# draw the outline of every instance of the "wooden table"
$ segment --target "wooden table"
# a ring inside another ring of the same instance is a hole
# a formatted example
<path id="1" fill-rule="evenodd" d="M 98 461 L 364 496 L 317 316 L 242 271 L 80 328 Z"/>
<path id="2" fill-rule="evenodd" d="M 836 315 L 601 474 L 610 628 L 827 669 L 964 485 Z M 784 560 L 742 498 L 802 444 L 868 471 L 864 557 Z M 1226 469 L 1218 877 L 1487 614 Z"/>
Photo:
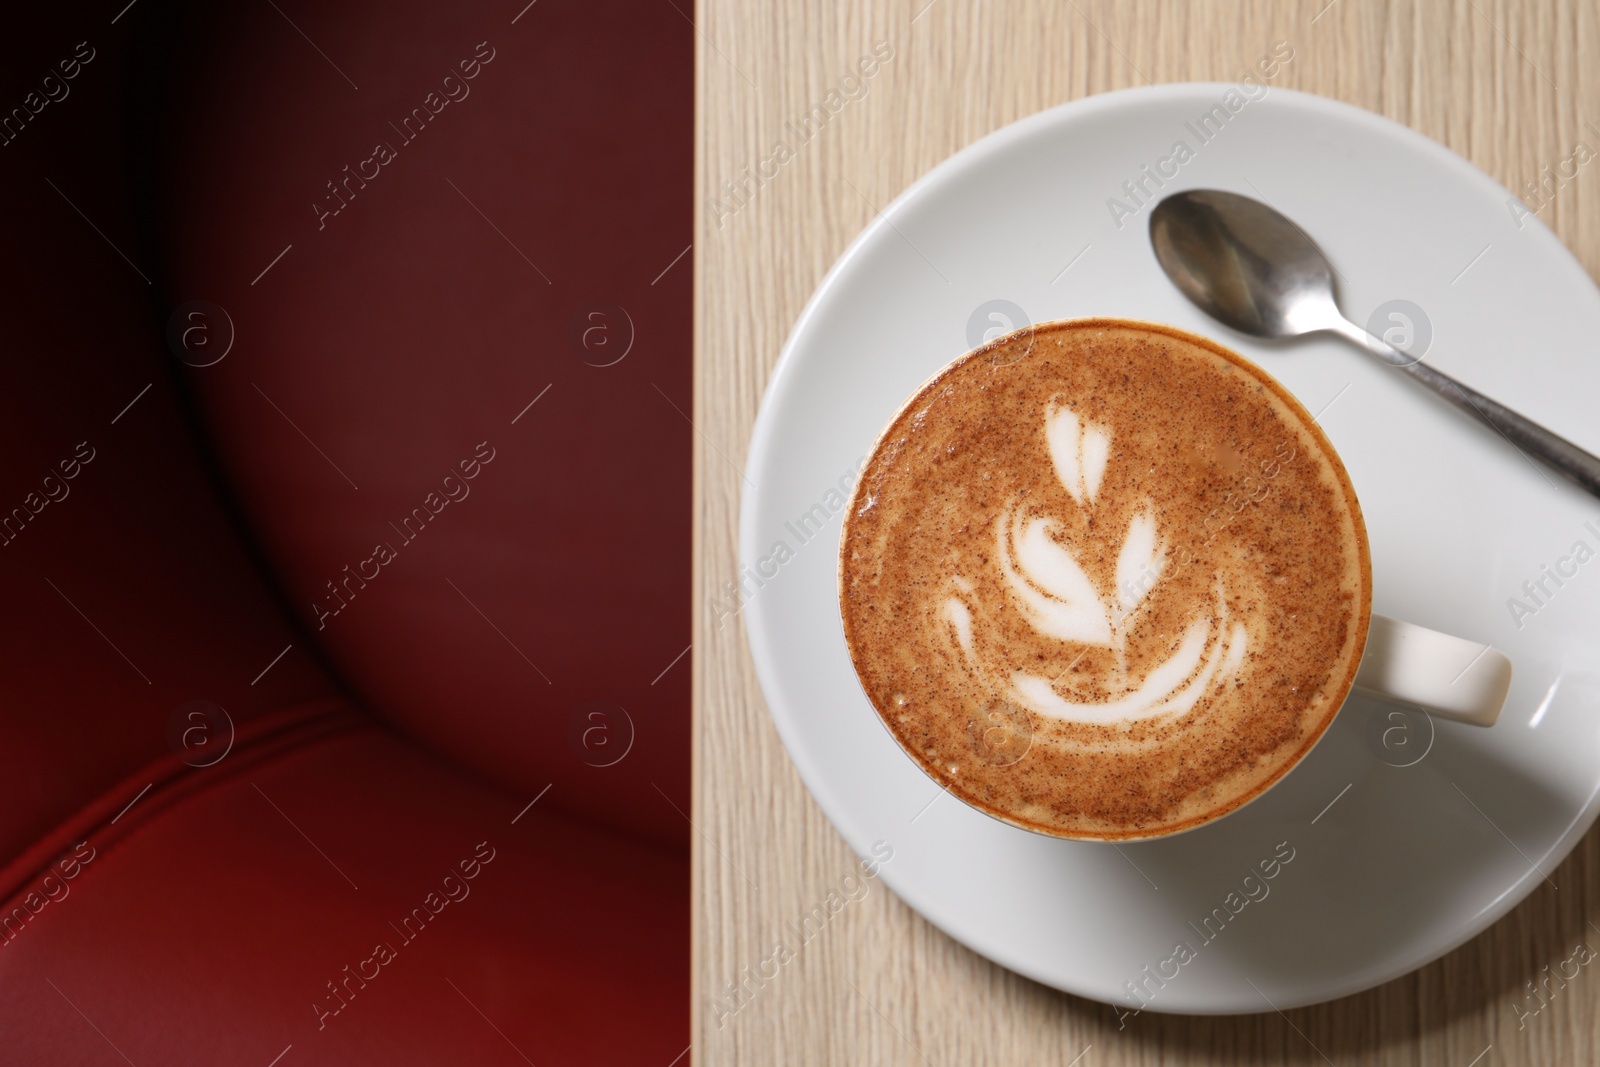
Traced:
<path id="1" fill-rule="evenodd" d="M 1487 0 L 1418 3 L 1363 0 L 1146 4 L 1105 0 L 701 0 L 693 15 L 699 36 L 696 279 L 696 552 L 693 1062 L 704 1064 L 1078 1064 L 1422 1064 L 1461 1067 L 1600 1063 L 1600 968 L 1585 968 L 1535 1017 L 1519 1019 L 1530 981 L 1569 957 L 1581 939 L 1599 948 L 1600 839 L 1592 832 L 1546 885 L 1483 935 L 1423 970 L 1361 995 L 1290 1013 L 1218 1018 L 1144 1015 L 1121 1029 L 1112 1008 L 1056 992 L 1015 975 L 947 939 L 877 883 L 732 1014 L 714 1005 L 725 984 L 767 955 L 778 928 L 804 914 L 853 870 L 854 858 L 806 791 L 782 747 L 760 695 L 741 625 L 717 622 L 709 605 L 734 575 L 740 474 L 756 410 L 783 340 L 823 273 L 879 208 L 945 157 L 995 129 L 1063 101 L 1154 81 L 1235 80 L 1278 40 L 1292 43 L 1296 56 L 1273 83 L 1338 98 L 1398 120 L 1447 145 L 1514 190 L 1570 156 L 1579 142 L 1600 151 L 1600 4 Z M 1540 212 L 1592 273 L 1600 266 L 1600 164 L 1584 167 Z M 789 123 L 825 98 L 880 40 L 894 53 L 791 160 L 761 166 Z"/>

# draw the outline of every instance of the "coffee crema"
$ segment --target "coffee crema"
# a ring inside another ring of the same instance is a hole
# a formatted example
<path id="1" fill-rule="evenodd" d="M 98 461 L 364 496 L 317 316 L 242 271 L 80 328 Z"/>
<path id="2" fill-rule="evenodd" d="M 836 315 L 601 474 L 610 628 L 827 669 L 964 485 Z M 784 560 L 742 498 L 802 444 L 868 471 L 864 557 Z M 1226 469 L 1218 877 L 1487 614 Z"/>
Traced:
<path id="1" fill-rule="evenodd" d="M 1098 319 L 1043 325 L 1004 337 L 946 366 L 907 402 L 879 438 L 847 509 L 840 550 L 840 601 L 845 637 L 864 690 L 893 735 L 936 781 L 979 809 L 1023 827 L 1055 835 L 1116 840 L 1176 833 L 1234 810 L 1265 790 L 1305 755 L 1330 723 L 1351 685 L 1365 644 L 1371 597 L 1370 559 L 1359 506 L 1341 462 L 1307 410 L 1259 368 L 1210 341 L 1169 328 L 1120 320 Z"/>

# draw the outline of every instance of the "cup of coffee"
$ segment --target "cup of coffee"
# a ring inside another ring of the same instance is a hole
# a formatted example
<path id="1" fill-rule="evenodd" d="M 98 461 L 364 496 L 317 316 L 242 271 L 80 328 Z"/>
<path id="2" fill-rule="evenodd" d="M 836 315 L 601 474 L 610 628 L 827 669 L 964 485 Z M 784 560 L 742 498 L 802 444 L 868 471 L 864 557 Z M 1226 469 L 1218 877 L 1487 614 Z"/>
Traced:
<path id="1" fill-rule="evenodd" d="M 1066 838 L 1121 841 L 1159 837 L 1199 827 L 1242 807 L 1284 777 L 1323 736 L 1353 688 L 1457 721 L 1492 726 L 1510 689 L 1511 663 L 1498 649 L 1373 614 L 1370 551 L 1360 506 L 1342 462 L 1310 413 L 1279 383 L 1247 359 L 1199 336 L 1146 322 L 1093 319 L 1038 325 L 1001 338 L 952 362 L 912 395 L 881 434 L 853 491 L 840 541 L 840 616 L 852 661 L 867 697 L 899 745 L 941 786 L 984 813 L 1027 829 Z"/>

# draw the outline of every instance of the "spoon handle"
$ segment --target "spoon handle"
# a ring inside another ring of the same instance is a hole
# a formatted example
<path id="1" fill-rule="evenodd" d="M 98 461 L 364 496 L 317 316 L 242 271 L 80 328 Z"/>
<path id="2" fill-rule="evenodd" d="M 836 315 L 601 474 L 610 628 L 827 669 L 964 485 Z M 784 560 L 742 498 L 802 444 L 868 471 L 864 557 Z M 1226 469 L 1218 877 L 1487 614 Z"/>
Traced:
<path id="1" fill-rule="evenodd" d="M 1536 456 L 1593 495 L 1600 498 L 1600 459 L 1550 430 L 1436 369 L 1409 356 L 1347 320 L 1339 332 L 1365 346 L 1383 362 L 1410 375 L 1462 410 L 1477 417 L 1500 432 L 1511 444 L 1526 455 Z"/>

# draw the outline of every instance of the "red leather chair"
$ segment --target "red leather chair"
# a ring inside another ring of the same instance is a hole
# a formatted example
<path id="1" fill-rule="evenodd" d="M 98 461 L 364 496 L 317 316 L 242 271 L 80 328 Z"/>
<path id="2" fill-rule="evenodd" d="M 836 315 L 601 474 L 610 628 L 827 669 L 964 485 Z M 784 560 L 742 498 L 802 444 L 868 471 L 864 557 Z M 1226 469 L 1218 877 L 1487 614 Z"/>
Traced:
<path id="1" fill-rule="evenodd" d="M 0 758 L 0 1064 L 626 1063 L 668 1065 L 687 1051 L 689 762 L 690 274 L 693 27 L 667 3 L 520 3 L 180 6 L 113 0 L 92 10 L 50 10 L 7 32 L 0 83 L 4 385 L 0 393 L 0 679 L 7 742 Z"/>

